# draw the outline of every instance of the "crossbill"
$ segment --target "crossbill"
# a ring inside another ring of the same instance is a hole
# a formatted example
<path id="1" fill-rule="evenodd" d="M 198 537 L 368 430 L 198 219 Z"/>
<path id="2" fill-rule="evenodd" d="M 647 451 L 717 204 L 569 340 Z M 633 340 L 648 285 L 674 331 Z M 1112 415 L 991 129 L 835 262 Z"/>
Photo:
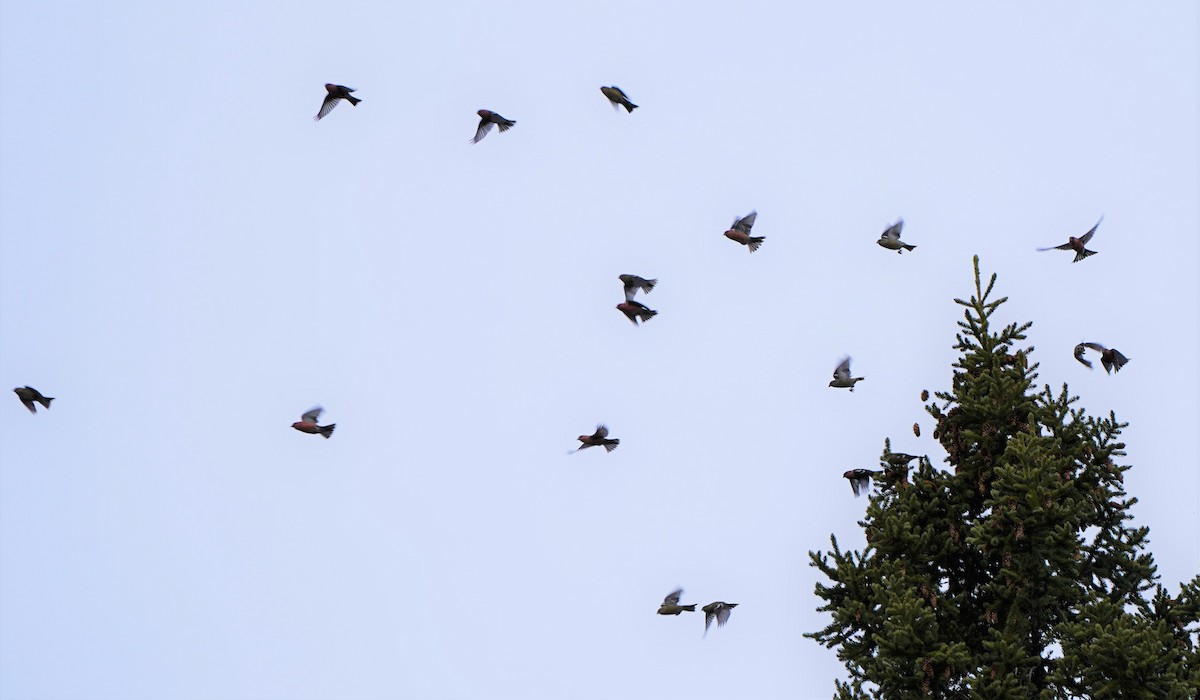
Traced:
<path id="1" fill-rule="evenodd" d="M 1077 345 L 1074 350 L 1075 358 L 1090 369 L 1093 364 L 1084 357 L 1085 350 L 1091 348 L 1101 353 L 1101 362 L 1107 373 L 1119 370 L 1130 360 L 1117 350 L 1104 347 L 1100 344 L 1092 342 L 1085 342 Z"/>
<path id="2" fill-rule="evenodd" d="M 833 373 L 833 379 L 828 386 L 835 388 L 849 388 L 852 393 L 856 382 L 866 379 L 863 377 L 851 377 L 850 365 L 851 358 L 847 356 L 842 360 Z"/>
<path id="3" fill-rule="evenodd" d="M 616 449 L 620 442 L 620 439 L 608 438 L 609 431 L 604 424 L 599 424 L 592 435 L 581 435 L 577 438 L 582 444 L 575 450 L 577 451 L 596 446 L 602 446 L 607 452 L 611 452 Z"/>
<path id="4" fill-rule="evenodd" d="M 45 397 L 37 390 L 29 386 L 14 388 L 13 390 L 23 404 L 31 413 L 36 415 L 37 411 L 35 402 L 39 403 L 46 409 L 50 409 L 50 403 L 55 399 L 52 397 Z"/>
<path id="5" fill-rule="evenodd" d="M 679 604 L 683 589 L 679 588 L 667 595 L 657 611 L 658 615 L 673 615 L 677 616 L 683 611 L 694 612 L 696 608 L 696 604 L 684 605 Z"/>
<path id="6" fill-rule="evenodd" d="M 876 242 L 881 246 L 890 250 L 895 250 L 901 254 L 905 250 L 913 250 L 917 246 L 908 244 L 900 240 L 900 235 L 904 224 L 903 219 L 899 219 L 896 223 L 887 228 L 881 235 L 880 239 Z"/>
<path id="7" fill-rule="evenodd" d="M 632 103 L 622 90 L 619 87 L 613 86 L 601 87 L 600 90 L 613 106 L 614 110 L 621 106 L 625 107 L 628 113 L 630 113 L 639 106 Z"/>
<path id="8" fill-rule="evenodd" d="M 495 126 L 499 127 L 500 132 L 504 132 L 515 125 L 515 121 L 507 119 L 497 113 L 484 109 L 477 110 L 477 113 L 481 119 L 474 137 L 470 143 L 477 143 Z"/>
<path id="9" fill-rule="evenodd" d="M 702 610 L 705 614 L 705 637 L 714 619 L 716 621 L 719 628 L 724 626 L 728 621 L 731 614 L 732 608 L 737 607 L 738 603 L 728 603 L 717 601 L 704 606 Z"/>
<path id="10" fill-rule="evenodd" d="M 757 250 L 765 240 L 765 237 L 753 237 L 749 235 L 752 228 L 756 220 L 757 215 L 757 211 L 752 211 L 744 217 L 736 218 L 730 228 L 723 234 L 729 239 L 739 243 L 748 247 L 751 253 Z"/>
<path id="11" fill-rule="evenodd" d="M 1037 249 L 1038 251 L 1059 250 L 1074 250 L 1076 255 L 1072 262 L 1076 263 L 1092 255 L 1096 254 L 1097 251 L 1086 250 L 1085 246 L 1093 236 L 1103 219 L 1103 215 L 1098 222 L 1086 233 L 1080 237 L 1070 236 L 1067 243 L 1057 246 Z"/>
<path id="12" fill-rule="evenodd" d="M 635 326 L 639 325 L 638 321 L 646 322 L 659 313 L 657 311 L 650 309 L 640 302 L 629 300 L 616 305 L 616 308 L 622 312 Z"/>
<path id="13" fill-rule="evenodd" d="M 852 469 L 844 472 L 843 477 L 849 480 L 853 492 L 856 498 L 863 492 L 869 489 L 871 478 L 879 475 L 883 472 L 877 470 L 859 469 Z"/>
<path id="14" fill-rule="evenodd" d="M 345 99 L 355 106 L 362 100 L 353 96 L 349 93 L 355 92 L 355 89 L 340 85 L 330 83 L 325 85 L 327 93 L 323 101 L 318 114 L 314 117 L 314 121 L 318 121 L 327 115 L 336 107 L 340 100 Z"/>
<path id="15" fill-rule="evenodd" d="M 632 301 L 637 291 L 641 289 L 645 295 L 651 292 L 657 283 L 658 279 L 646 279 L 636 275 L 628 274 L 623 274 L 618 277 L 623 284 L 626 301 Z"/>
<path id="16" fill-rule="evenodd" d="M 318 405 L 302 415 L 301 420 L 292 424 L 293 428 L 299 431 L 311 434 L 319 434 L 328 439 L 333 434 L 336 424 L 331 424 L 324 426 L 318 426 L 317 421 L 324 409 Z"/>

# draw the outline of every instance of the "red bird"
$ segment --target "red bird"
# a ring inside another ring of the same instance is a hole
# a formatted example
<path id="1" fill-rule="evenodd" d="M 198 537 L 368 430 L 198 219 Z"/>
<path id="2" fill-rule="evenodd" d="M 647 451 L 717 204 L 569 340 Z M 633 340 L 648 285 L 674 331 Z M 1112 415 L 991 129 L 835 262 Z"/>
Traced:
<path id="1" fill-rule="evenodd" d="M 1076 263 L 1092 255 L 1096 254 L 1097 251 L 1086 250 L 1085 246 L 1093 236 L 1103 219 L 1103 215 L 1101 218 L 1087 233 L 1080 237 L 1071 236 L 1067 243 L 1057 246 L 1037 249 L 1038 251 L 1059 250 L 1075 250 L 1076 256 L 1072 262 Z"/>
<path id="2" fill-rule="evenodd" d="M 629 300 L 616 305 L 616 308 L 622 312 L 635 326 L 639 325 L 638 321 L 646 322 L 659 313 L 657 311 L 650 309 L 640 302 Z"/>
<path id="3" fill-rule="evenodd" d="M 345 99 L 355 106 L 362 100 L 349 95 L 356 90 L 348 87 L 329 83 L 331 84 L 324 84 L 328 94 L 324 99 L 318 113 L 314 118 L 314 121 L 318 121 L 327 115 L 336 107 L 340 100 Z"/>
<path id="4" fill-rule="evenodd" d="M 749 235 L 752 227 L 756 221 L 757 211 L 753 211 L 744 217 L 739 218 L 735 218 L 731 228 L 724 233 L 726 237 L 732 240 L 748 247 L 751 253 L 755 252 L 759 247 L 765 241 L 765 237 L 753 237 Z"/>
<path id="5" fill-rule="evenodd" d="M 620 439 L 608 439 L 608 428 L 603 424 L 599 424 L 592 435 L 581 435 L 577 438 L 582 444 L 575 450 L 577 451 L 596 446 L 603 446 L 607 453 L 615 450 L 620 443 Z"/>
<path id="6" fill-rule="evenodd" d="M 302 416 L 300 421 L 293 423 L 291 427 L 299 431 L 311 434 L 319 434 L 328 439 L 333 434 L 336 424 L 331 424 L 324 426 L 318 426 L 317 421 L 324 409 L 318 406 L 311 409 Z"/>

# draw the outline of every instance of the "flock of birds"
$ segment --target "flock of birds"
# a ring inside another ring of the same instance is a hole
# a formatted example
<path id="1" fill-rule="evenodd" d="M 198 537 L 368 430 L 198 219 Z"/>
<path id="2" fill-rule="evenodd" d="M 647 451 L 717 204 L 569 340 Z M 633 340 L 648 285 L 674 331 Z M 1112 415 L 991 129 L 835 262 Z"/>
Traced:
<path id="1" fill-rule="evenodd" d="M 843 473 L 856 497 L 869 490 L 871 479 L 889 481 L 906 474 L 909 463 L 919 456 L 888 452 L 881 460 L 881 470 L 853 469 Z M 646 295 L 653 290 L 658 281 L 631 274 L 623 274 L 618 276 L 624 288 L 624 300 L 616 306 L 636 327 L 659 314 L 634 298 L 639 291 Z M 1074 358 L 1090 369 L 1094 366 L 1084 355 L 1088 349 L 1099 352 L 1102 365 L 1109 374 L 1120 369 L 1130 360 L 1118 351 L 1094 342 L 1082 342 L 1074 348 Z M 744 216 L 735 218 L 724 236 L 754 252 L 762 246 L 766 237 L 750 235 L 758 213 L 753 211 Z M 356 107 L 362 100 L 351 95 L 356 89 L 329 83 L 324 86 L 327 93 L 314 120 L 324 119 L 343 99 Z M 330 438 L 337 424 L 319 425 L 318 420 L 325 409 L 315 405 L 290 426 L 298 431 Z M 477 113 L 481 120 L 470 143 L 478 143 L 496 126 L 502 134 L 517 123 L 490 110 L 480 109 Z M 1075 252 L 1074 264 L 1097 253 L 1086 248 L 1102 219 L 1081 237 L 1070 236 L 1066 243 L 1037 250 L 1066 250 Z M 609 429 L 600 423 L 592 434 L 578 436 L 579 446 L 573 452 L 592 447 L 603 447 L 606 452 L 613 452 L 621 441 L 609 436 Z M 917 247 L 900 240 L 904 223 L 901 218 L 883 231 L 877 243 L 883 248 L 898 252 L 912 251 Z M 705 637 L 714 620 L 720 628 L 728 622 L 732 609 L 739 604 L 716 601 L 700 608 L 705 614 Z M 45 396 L 30 385 L 13 389 L 21 402 L 33 414 L 37 414 L 37 404 L 48 410 L 54 398 Z M 850 368 L 851 358 L 846 356 L 835 368 L 829 387 L 854 390 L 855 384 L 866 377 L 853 377 Z M 696 604 L 680 605 L 683 589 L 679 588 L 667 594 L 656 614 L 676 616 L 696 610 Z M 631 114 L 637 107 L 618 86 L 604 86 L 599 89 L 616 110 L 622 107 Z M 919 425 L 913 424 L 914 433 L 920 437 Z M 928 393 L 923 391 L 922 400 L 928 400 Z"/>

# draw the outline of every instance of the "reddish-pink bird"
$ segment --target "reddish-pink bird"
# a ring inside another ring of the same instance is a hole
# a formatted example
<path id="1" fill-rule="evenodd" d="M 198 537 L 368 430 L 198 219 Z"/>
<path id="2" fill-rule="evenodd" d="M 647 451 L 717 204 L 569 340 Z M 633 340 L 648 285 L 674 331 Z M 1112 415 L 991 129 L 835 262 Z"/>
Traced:
<path id="1" fill-rule="evenodd" d="M 332 424 L 321 426 L 317 424 L 318 419 L 324 410 L 321 406 L 317 406 L 303 414 L 300 421 L 293 423 L 291 427 L 299 431 L 311 434 L 319 434 L 328 439 L 333 434 L 336 424 Z"/>
<path id="2" fill-rule="evenodd" d="M 1074 250 L 1077 254 L 1072 262 L 1076 263 L 1088 257 L 1097 253 L 1097 251 L 1088 250 L 1085 246 L 1093 236 L 1103 219 L 1103 215 L 1098 222 L 1086 233 L 1082 236 L 1078 237 L 1070 236 L 1067 243 L 1057 246 L 1036 249 L 1039 251 L 1058 250 Z"/>
<path id="3" fill-rule="evenodd" d="M 731 228 L 724 233 L 725 237 L 748 247 L 751 253 L 755 252 L 761 245 L 765 241 L 765 237 L 753 237 L 749 235 L 757 217 L 757 211 L 751 211 L 747 216 L 739 218 L 735 218 Z"/>

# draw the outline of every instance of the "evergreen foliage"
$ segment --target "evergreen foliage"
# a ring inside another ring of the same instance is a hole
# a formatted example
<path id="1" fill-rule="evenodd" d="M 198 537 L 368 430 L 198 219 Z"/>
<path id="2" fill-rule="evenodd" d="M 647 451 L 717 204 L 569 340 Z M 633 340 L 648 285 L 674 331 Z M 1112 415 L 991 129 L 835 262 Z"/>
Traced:
<path id="1" fill-rule="evenodd" d="M 1195 698 L 1200 696 L 1200 575 L 1185 584 L 1174 598 L 1159 584 L 1153 559 L 1146 550 L 1148 529 L 1131 525 L 1130 507 L 1137 501 L 1123 490 L 1125 444 L 1117 440 L 1126 424 L 1085 414 L 1067 390 L 1034 389 L 1038 365 L 1029 361 L 1034 347 L 1019 347 L 1031 323 L 994 328 L 991 317 L 1007 298 L 991 299 L 996 275 L 982 288 L 978 257 L 974 258 L 975 295 L 954 302 L 965 308 L 955 347 L 961 354 L 953 367 L 952 391 L 938 392 L 925 409 L 938 423 L 934 434 L 948 455 L 949 472 L 934 468 L 927 456 L 919 459 L 911 476 L 907 467 L 890 469 L 878 482 L 862 522 L 868 546 L 861 552 L 842 551 L 832 536 L 830 552 L 809 552 L 811 561 L 830 581 L 815 588 L 832 620 L 823 630 L 805 635 L 837 651 L 849 672 L 849 682 L 836 683 L 836 698 Z"/>

